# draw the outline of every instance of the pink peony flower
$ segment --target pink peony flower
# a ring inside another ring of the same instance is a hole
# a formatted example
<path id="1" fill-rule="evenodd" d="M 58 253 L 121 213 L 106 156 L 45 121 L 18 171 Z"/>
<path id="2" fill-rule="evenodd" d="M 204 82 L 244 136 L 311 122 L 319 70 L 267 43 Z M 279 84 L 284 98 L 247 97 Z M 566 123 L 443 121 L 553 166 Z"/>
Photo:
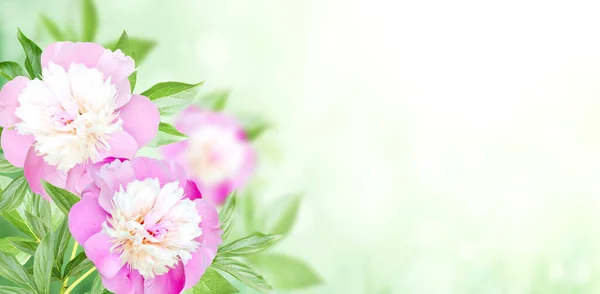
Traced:
<path id="1" fill-rule="evenodd" d="M 243 186 L 254 172 L 256 164 L 256 152 L 248 141 L 244 130 L 234 119 L 222 113 L 211 112 L 192 106 L 182 112 L 175 123 L 175 127 L 181 132 L 189 136 L 188 140 L 164 146 L 161 149 L 164 158 L 175 161 L 185 168 L 202 192 L 204 197 L 216 204 L 222 204 L 230 192 Z"/>
<path id="2" fill-rule="evenodd" d="M 104 286 L 109 290 L 118 294 L 150 293 L 175 294 L 192 287 L 197 283 L 216 255 L 218 245 L 222 243 L 217 211 L 209 202 L 203 199 L 195 184 L 187 180 L 185 171 L 175 163 L 162 160 L 141 157 L 130 160 L 110 158 L 89 167 L 89 174 L 94 181 L 83 190 L 82 199 L 73 206 L 69 214 L 69 228 L 75 240 L 82 245 L 88 257 L 95 265 L 101 276 Z"/>
<path id="3" fill-rule="evenodd" d="M 109 156 L 128 158 L 134 157 L 140 147 L 148 143 L 156 135 L 160 117 L 157 107 L 146 97 L 131 94 L 128 78 L 135 70 L 134 60 L 118 50 L 113 52 L 96 43 L 82 43 L 60 42 L 49 45 L 41 55 L 42 79 L 30 80 L 26 77 L 18 77 L 7 83 L 0 91 L 0 124 L 3 128 L 1 143 L 6 159 L 13 165 L 24 168 L 25 175 L 33 191 L 49 199 L 41 184 L 42 179 L 60 187 L 79 193 L 89 179 L 85 172 L 87 164 L 98 162 Z"/>

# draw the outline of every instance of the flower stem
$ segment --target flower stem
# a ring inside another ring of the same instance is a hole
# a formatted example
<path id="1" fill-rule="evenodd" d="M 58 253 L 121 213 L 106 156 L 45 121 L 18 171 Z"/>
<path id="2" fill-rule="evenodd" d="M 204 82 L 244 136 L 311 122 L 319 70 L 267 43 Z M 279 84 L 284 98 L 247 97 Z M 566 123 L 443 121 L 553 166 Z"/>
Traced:
<path id="1" fill-rule="evenodd" d="M 96 270 L 96 269 L 97 268 L 93 267 L 84 274 L 73 283 L 68 288 L 64 293 L 64 294 L 68 294 L 82 281 Z"/>
<path id="2" fill-rule="evenodd" d="M 78 247 L 78 244 L 75 240 L 73 247 L 71 255 L 69 261 L 73 260 L 76 255 Z M 67 276 L 64 281 L 61 288 L 60 293 L 61 294 L 65 293 L 66 289 L 67 291 L 68 282 L 69 278 Z"/>

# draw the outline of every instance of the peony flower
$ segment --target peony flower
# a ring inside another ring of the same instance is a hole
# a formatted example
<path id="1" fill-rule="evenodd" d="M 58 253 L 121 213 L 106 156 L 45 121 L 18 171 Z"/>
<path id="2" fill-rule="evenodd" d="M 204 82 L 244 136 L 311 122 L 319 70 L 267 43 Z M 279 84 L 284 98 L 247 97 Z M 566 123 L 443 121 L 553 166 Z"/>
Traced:
<path id="1" fill-rule="evenodd" d="M 49 199 L 41 184 L 42 178 L 56 186 L 79 192 L 89 180 L 85 172 L 85 166 L 111 156 L 126 158 L 133 158 L 140 147 L 148 143 L 156 135 L 160 118 L 157 108 L 148 98 L 138 95 L 132 95 L 128 78 L 135 70 L 134 60 L 118 50 L 113 52 L 95 43 L 82 43 L 60 42 L 49 45 L 41 55 L 42 78 L 33 80 L 20 76 L 8 82 L 0 91 L 0 124 L 3 128 L 1 143 L 6 159 L 15 166 L 24 168 L 24 173 L 33 191 Z"/>
<path id="2" fill-rule="evenodd" d="M 187 180 L 185 171 L 175 163 L 162 160 L 141 157 L 130 160 L 110 158 L 89 167 L 89 174 L 94 181 L 83 190 L 82 199 L 73 206 L 69 214 L 69 228 L 75 240 L 82 245 L 88 258 L 94 263 L 101 276 L 105 288 L 118 294 L 159 293 L 163 294 L 178 293 L 197 284 L 201 277 L 216 255 L 217 247 L 222 241 L 217 212 L 214 206 L 202 198 L 195 184 Z"/>
<path id="3" fill-rule="evenodd" d="M 164 146 L 161 149 L 164 158 L 175 161 L 185 168 L 202 192 L 205 199 L 209 199 L 216 204 L 222 204 L 230 192 L 243 186 L 254 172 L 256 163 L 256 155 L 255 151 L 248 141 L 244 130 L 234 119 L 224 114 L 207 111 L 194 106 L 191 106 L 182 112 L 175 123 L 175 127 L 181 132 L 188 135 L 189 139 L 184 141 Z"/>

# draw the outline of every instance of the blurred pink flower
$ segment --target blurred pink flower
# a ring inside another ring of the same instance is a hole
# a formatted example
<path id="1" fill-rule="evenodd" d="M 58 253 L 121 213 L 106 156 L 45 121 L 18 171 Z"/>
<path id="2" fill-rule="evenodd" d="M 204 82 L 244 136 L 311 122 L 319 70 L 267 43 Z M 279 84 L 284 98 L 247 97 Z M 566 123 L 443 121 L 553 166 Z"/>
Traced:
<path id="1" fill-rule="evenodd" d="M 164 146 L 161 148 L 164 158 L 177 162 L 184 167 L 202 192 L 204 198 L 209 200 L 216 204 L 222 204 L 230 192 L 243 186 L 250 178 L 256 168 L 256 154 L 254 149 L 247 139 L 245 132 L 236 120 L 222 113 L 211 112 L 198 107 L 192 106 L 182 112 L 175 123 L 175 127 L 181 132 L 189 136 L 188 140 Z"/>
<path id="2" fill-rule="evenodd" d="M 134 157 L 138 149 L 148 143 L 156 135 L 160 118 L 157 107 L 146 97 L 131 94 L 128 78 L 135 70 L 134 60 L 118 50 L 113 52 L 96 43 L 82 43 L 61 42 L 50 44 L 41 55 L 42 79 L 31 80 L 21 76 L 9 81 L 0 91 L 0 124 L 3 128 L 1 143 L 6 159 L 15 166 L 22 167 L 33 192 L 50 199 L 40 184 L 42 179 L 56 186 L 79 192 L 90 179 L 85 173 L 85 165 L 97 162 L 109 156 L 128 158 Z"/>
<path id="3" fill-rule="evenodd" d="M 174 162 L 141 157 L 130 160 L 120 159 L 108 159 L 89 167 L 89 174 L 94 181 L 84 189 L 82 199 L 73 206 L 69 214 L 69 228 L 75 240 L 82 245 L 88 257 L 95 265 L 101 276 L 105 288 L 118 294 L 135 294 L 146 293 L 177 294 L 196 285 L 216 255 L 217 248 L 222 242 L 217 211 L 209 202 L 201 198 L 201 194 L 192 182 L 187 180 L 185 171 Z"/>

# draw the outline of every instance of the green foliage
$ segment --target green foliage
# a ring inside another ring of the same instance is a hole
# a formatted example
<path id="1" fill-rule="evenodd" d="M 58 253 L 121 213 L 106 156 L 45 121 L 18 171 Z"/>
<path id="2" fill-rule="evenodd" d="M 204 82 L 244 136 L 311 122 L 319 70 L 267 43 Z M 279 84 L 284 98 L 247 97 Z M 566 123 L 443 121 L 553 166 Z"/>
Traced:
<path id="1" fill-rule="evenodd" d="M 149 143 L 149 146 L 154 147 L 170 144 L 182 141 L 188 138 L 187 135 L 180 132 L 173 126 L 167 123 L 161 122 L 160 121 L 157 134 L 153 141 Z"/>
<path id="2" fill-rule="evenodd" d="M 51 274 L 50 276 L 54 262 L 54 251 L 53 247 L 54 243 L 53 237 L 54 239 L 53 233 L 49 233 L 45 235 L 35 252 L 34 261 L 34 275 L 33 275 L 35 283 L 37 289 L 40 294 L 48 294 L 50 290 Z"/>
<path id="3" fill-rule="evenodd" d="M 102 284 L 102 281 L 100 275 L 98 274 L 94 280 L 94 281 L 90 290 L 91 291 L 86 292 L 86 294 L 101 294 L 105 292 L 107 292 Z"/>
<path id="4" fill-rule="evenodd" d="M 198 88 L 205 82 L 201 82 L 194 84 L 189 84 L 177 82 L 163 82 L 154 85 L 140 95 L 146 96 L 156 104 L 162 116 L 178 113 L 192 103 L 196 99 Z"/>
<path id="5" fill-rule="evenodd" d="M 18 29 L 18 39 L 22 46 L 26 56 L 25 67 L 31 79 L 37 78 L 41 78 L 42 73 L 41 62 L 41 57 L 42 51 L 37 44 L 28 38 Z"/>
<path id="6" fill-rule="evenodd" d="M 61 210 L 65 215 L 68 215 L 70 210 L 72 206 L 80 200 L 80 198 L 72 193 L 64 189 L 55 186 L 45 181 L 43 181 L 42 185 L 54 202 Z"/>
<path id="7" fill-rule="evenodd" d="M 81 252 L 73 259 L 67 264 L 64 271 L 63 278 L 73 277 L 77 277 L 83 274 L 89 270 L 94 266 L 92 262 L 88 259 L 84 252 Z"/>
<path id="8" fill-rule="evenodd" d="M 201 280 L 191 289 L 186 292 L 186 294 L 227 294 L 240 293 L 231 283 L 215 270 L 209 267 L 206 271 L 202 276 Z"/>
<path id="9" fill-rule="evenodd" d="M 27 272 L 23 266 L 18 262 L 14 256 L 1 252 L 0 253 L 0 275 L 8 280 L 20 285 L 22 285 L 33 289 L 32 282 L 32 278 Z"/>
<path id="10" fill-rule="evenodd" d="M 271 211 L 278 217 L 273 223 L 272 228 L 268 230 L 268 232 L 282 235 L 286 235 L 290 232 L 294 225 L 297 217 L 302 197 L 299 195 L 292 196 L 286 197 L 283 199 L 286 203 L 277 203 Z"/>
<path id="11" fill-rule="evenodd" d="M 305 263 L 297 258 L 281 254 L 273 253 L 265 253 L 258 257 L 252 259 L 252 264 L 261 272 L 274 288 L 283 290 L 294 289 L 298 289 L 317 285 L 323 282 L 321 278 Z"/>
<path id="12" fill-rule="evenodd" d="M 0 214 L 2 214 L 17 208 L 23 201 L 23 200 L 29 191 L 29 187 L 25 177 L 22 175 L 13 180 L 0 194 Z"/>
<path id="13" fill-rule="evenodd" d="M 267 235 L 257 232 L 250 235 L 239 239 L 219 248 L 218 252 L 218 256 L 226 257 L 243 256 L 255 254 L 263 251 L 270 247 L 281 238 L 281 235 L 274 235 L 276 234 Z"/>
<path id="14" fill-rule="evenodd" d="M 50 35 L 55 41 L 62 41 L 67 40 L 66 36 L 65 35 L 54 21 L 44 14 L 41 14 L 40 19 L 42 23 L 43 26 Z"/>
<path id="15" fill-rule="evenodd" d="M 227 199 L 223 207 L 219 213 L 219 218 L 221 222 L 221 229 L 223 230 L 222 237 L 223 240 L 227 239 L 227 238 L 231 232 L 234 216 L 235 218 L 236 206 L 236 200 L 237 202 L 236 192 L 234 191 L 228 195 Z"/>
<path id="16" fill-rule="evenodd" d="M 271 124 L 261 118 L 253 116 L 246 115 L 238 116 L 238 119 L 242 125 L 244 130 L 245 130 L 246 136 L 250 141 L 256 140 L 258 138 L 266 131 L 271 127 Z"/>
<path id="17" fill-rule="evenodd" d="M 18 76 L 26 76 L 26 74 L 22 67 L 17 63 L 10 61 L 3 61 L 5 62 L 0 62 L 0 77 L 10 81 L 11 80 Z M 0 171 L 2 170 L 0 167 Z"/>
<path id="18" fill-rule="evenodd" d="M 210 109 L 214 111 L 222 111 L 225 107 L 229 96 L 231 91 L 229 89 L 225 90 L 217 90 L 205 95 L 199 99 L 199 104 L 204 108 Z"/>
<path id="19" fill-rule="evenodd" d="M 272 288 L 267 282 L 262 275 L 257 272 L 244 263 L 229 257 L 217 257 L 213 262 L 212 266 L 217 269 L 229 274 L 240 281 L 246 285 L 259 291 L 263 293 L 270 293 L 272 290 Z"/>
<path id="20" fill-rule="evenodd" d="M 91 42 L 95 40 L 96 35 L 98 27 L 98 18 L 96 8 L 94 4 L 93 0 L 82 0 L 82 40 L 86 42 Z"/>

